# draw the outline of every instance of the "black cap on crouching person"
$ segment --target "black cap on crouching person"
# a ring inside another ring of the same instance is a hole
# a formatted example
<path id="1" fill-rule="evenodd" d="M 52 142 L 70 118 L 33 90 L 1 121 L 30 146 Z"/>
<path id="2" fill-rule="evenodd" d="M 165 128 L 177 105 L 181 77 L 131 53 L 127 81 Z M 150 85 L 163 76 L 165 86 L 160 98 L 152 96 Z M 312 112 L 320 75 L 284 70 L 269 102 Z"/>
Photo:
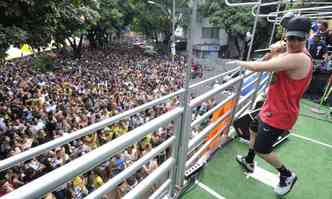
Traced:
<path id="1" fill-rule="evenodd" d="M 295 18 L 295 14 L 293 12 L 289 12 L 285 14 L 282 18 L 280 22 L 281 26 L 286 29 L 286 25 L 288 24 L 289 20 L 293 18 L 294 16 Z"/>
<path id="2" fill-rule="evenodd" d="M 286 25 L 286 37 L 296 37 L 305 40 L 309 35 L 311 27 L 311 22 L 308 18 L 301 16 L 296 16 L 292 18 L 291 18 Z"/>

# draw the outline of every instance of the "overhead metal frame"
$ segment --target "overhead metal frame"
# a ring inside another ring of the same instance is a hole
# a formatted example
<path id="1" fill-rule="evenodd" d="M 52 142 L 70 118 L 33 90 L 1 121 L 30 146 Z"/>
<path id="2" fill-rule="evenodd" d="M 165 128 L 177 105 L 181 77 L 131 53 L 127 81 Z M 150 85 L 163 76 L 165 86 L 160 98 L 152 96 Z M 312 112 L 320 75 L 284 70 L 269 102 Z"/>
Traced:
<path id="1" fill-rule="evenodd" d="M 271 12 L 268 14 L 259 14 L 259 17 L 268 17 L 272 15 L 276 17 L 280 15 L 279 14 L 283 13 L 292 12 L 296 13 L 306 11 L 312 11 L 324 9 L 331 9 L 332 7 L 332 2 L 325 2 L 327 6 L 320 6 L 304 8 L 290 9 L 282 11 L 279 11 Z M 305 5 L 322 5 L 321 2 L 305 2 L 304 6 Z M 254 5 L 252 8 L 252 15 L 255 16 L 256 16 L 256 12 L 258 5 Z M 270 5 L 262 3 L 261 7 L 267 6 L 271 6 Z M 280 0 L 279 4 L 283 4 Z"/>
<path id="2" fill-rule="evenodd" d="M 332 17 L 332 16 L 308 16 L 308 18 L 313 19 L 331 19 Z M 281 18 L 282 17 L 277 17 L 279 18 L 273 19 L 267 18 L 267 21 L 273 23 L 280 24 Z M 305 15 L 300 15 L 303 16 L 307 16 Z"/>
<path id="3" fill-rule="evenodd" d="M 294 12 L 292 13 L 297 14 L 302 16 L 306 16 L 313 19 L 316 18 L 328 18 L 331 16 L 332 12 L 332 3 L 331 1 L 331 6 L 322 6 L 306 8 L 292 9 L 282 11 L 278 11 L 272 12 L 268 14 L 261 15 L 258 17 L 266 17 L 268 22 L 274 22 L 279 23 L 283 15 L 289 12 Z M 252 10 L 252 14 L 255 15 L 253 11 L 255 10 Z M 305 13 L 308 12 L 310 13 Z"/>
<path id="4" fill-rule="evenodd" d="M 255 2 L 237 3 L 232 3 L 228 0 L 225 0 L 226 5 L 232 7 L 248 6 L 253 6 L 257 5 L 264 6 L 276 5 L 280 3 L 280 0 L 278 1 L 273 2 L 263 3 L 260 1 Z M 285 1 L 287 0 L 282 0 Z"/>
<path id="5" fill-rule="evenodd" d="M 249 6 L 253 6 L 257 8 L 258 5 L 262 6 L 261 7 L 274 5 L 283 4 L 287 4 L 290 2 L 287 0 L 278 0 L 276 1 L 263 3 L 259 1 L 253 2 L 244 2 L 238 3 L 230 2 L 229 0 L 225 0 L 226 5 L 232 7 Z M 313 2 L 305 2 L 301 3 L 293 2 L 293 4 L 313 5 L 332 5 L 332 2 L 323 2 L 315 1 Z"/>

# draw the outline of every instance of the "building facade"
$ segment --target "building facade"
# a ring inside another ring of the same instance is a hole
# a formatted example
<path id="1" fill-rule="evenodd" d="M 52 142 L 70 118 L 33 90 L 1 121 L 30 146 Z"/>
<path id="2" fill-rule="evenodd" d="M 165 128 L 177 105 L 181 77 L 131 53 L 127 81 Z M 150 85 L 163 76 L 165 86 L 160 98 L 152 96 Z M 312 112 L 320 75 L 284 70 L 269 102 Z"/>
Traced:
<path id="1" fill-rule="evenodd" d="M 206 18 L 202 17 L 198 14 L 196 22 L 193 31 L 193 51 L 195 58 L 200 59 L 216 59 L 219 57 L 220 51 L 222 47 L 227 45 L 228 39 L 227 33 L 221 28 L 210 24 L 208 18 Z"/>

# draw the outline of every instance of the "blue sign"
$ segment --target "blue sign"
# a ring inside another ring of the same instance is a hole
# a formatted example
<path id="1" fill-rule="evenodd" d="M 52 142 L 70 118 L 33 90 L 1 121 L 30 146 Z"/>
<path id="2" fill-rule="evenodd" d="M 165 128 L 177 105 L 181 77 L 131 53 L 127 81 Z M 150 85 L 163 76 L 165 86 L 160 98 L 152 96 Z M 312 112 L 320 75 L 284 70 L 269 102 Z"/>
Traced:
<path id="1" fill-rule="evenodd" d="M 245 96 L 246 95 L 255 89 L 256 85 L 255 80 L 257 78 L 257 74 L 253 75 L 252 75 L 244 79 L 243 86 L 244 89 L 241 91 L 241 96 Z M 267 72 L 263 72 L 263 74 L 261 76 L 259 88 L 260 91 L 262 89 L 264 85 L 262 81 L 266 78 L 267 78 L 268 74 Z M 267 83 L 266 81 L 265 83 Z"/>

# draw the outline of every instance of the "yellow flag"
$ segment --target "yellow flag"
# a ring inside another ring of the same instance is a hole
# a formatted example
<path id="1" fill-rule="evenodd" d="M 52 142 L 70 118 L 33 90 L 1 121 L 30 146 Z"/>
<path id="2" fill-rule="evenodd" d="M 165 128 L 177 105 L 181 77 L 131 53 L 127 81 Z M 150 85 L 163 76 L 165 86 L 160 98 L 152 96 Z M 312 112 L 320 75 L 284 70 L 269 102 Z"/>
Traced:
<path id="1" fill-rule="evenodd" d="M 27 54 L 31 54 L 32 52 L 32 51 L 31 47 L 27 44 L 23 44 L 20 50 L 23 52 L 21 53 Z"/>

